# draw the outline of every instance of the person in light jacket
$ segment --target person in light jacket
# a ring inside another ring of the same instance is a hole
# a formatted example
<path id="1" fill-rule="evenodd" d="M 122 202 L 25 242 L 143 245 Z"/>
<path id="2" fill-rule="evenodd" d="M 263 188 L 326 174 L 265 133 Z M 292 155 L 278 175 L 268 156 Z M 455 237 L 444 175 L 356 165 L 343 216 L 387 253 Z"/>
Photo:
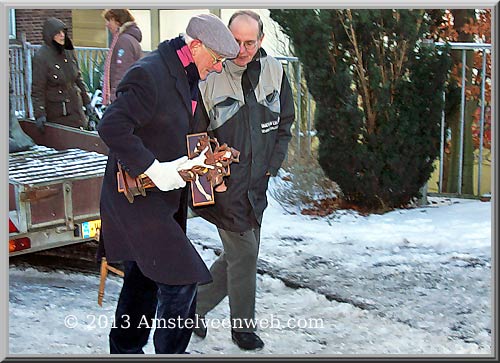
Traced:
<path id="1" fill-rule="evenodd" d="M 213 279 L 212 283 L 200 286 L 196 311 L 206 325 L 205 315 L 211 311 L 228 295 L 229 300 L 232 339 L 241 349 L 254 350 L 263 348 L 264 343 L 256 333 L 255 311 L 257 262 L 260 243 L 260 234 L 264 211 L 267 206 L 266 194 L 269 178 L 276 175 L 286 156 L 291 134 L 290 130 L 295 118 L 294 102 L 291 88 L 281 63 L 266 53 L 261 46 L 264 37 L 263 24 L 258 14 L 248 10 L 241 10 L 232 15 L 228 26 L 240 47 L 238 57 L 226 62 L 221 73 L 209 75 L 205 81 L 200 82 L 200 96 L 205 106 L 197 110 L 198 132 L 206 131 L 221 143 L 225 143 L 240 151 L 239 163 L 232 164 L 230 176 L 226 180 L 227 190 L 223 193 L 217 193 L 215 205 L 192 208 L 195 213 L 217 226 L 224 250 L 210 268 Z M 207 326 L 202 323 L 195 328 L 194 333 L 203 338 L 207 335 Z"/>
<path id="2" fill-rule="evenodd" d="M 71 39 L 67 36 L 67 28 L 64 22 L 59 19 L 52 17 L 44 21 L 43 30 L 44 45 L 35 53 L 33 60 L 32 89 L 32 100 L 37 127 L 43 132 L 47 121 L 74 127 L 88 128 L 88 116 L 95 111 L 90 103 L 90 99 L 87 93 L 87 88 L 83 81 Z M 83 108 L 85 104 L 85 113 Z"/>
<path id="3" fill-rule="evenodd" d="M 142 39 L 142 35 L 141 31 L 137 25 L 133 16 L 128 9 L 108 9 L 102 14 L 106 21 L 106 26 L 113 36 L 111 44 L 104 65 L 103 92 L 103 105 L 108 106 L 116 97 L 116 89 L 120 81 L 129 67 L 142 57 L 142 51 L 140 43 Z"/>

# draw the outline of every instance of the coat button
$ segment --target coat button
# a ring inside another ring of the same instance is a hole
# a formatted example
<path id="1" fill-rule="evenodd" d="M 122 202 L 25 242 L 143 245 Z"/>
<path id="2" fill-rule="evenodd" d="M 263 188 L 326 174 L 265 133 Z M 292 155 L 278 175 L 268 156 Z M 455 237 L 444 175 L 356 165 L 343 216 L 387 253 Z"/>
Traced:
<path id="1" fill-rule="evenodd" d="M 64 62 L 67 63 L 69 61 L 66 59 L 64 59 Z"/>
<path id="2" fill-rule="evenodd" d="M 57 64 L 55 64 L 55 68 L 60 69 L 60 66 Z"/>
<path id="3" fill-rule="evenodd" d="M 56 80 L 58 77 L 58 76 L 54 74 L 53 76 Z"/>
<path id="4" fill-rule="evenodd" d="M 61 94 L 62 94 L 62 90 L 59 90 L 58 93 Z"/>

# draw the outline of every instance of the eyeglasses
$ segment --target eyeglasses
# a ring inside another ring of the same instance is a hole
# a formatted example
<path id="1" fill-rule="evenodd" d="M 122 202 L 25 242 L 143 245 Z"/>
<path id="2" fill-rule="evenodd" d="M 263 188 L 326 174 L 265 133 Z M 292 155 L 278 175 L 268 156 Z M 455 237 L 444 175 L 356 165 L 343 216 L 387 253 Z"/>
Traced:
<path id="1" fill-rule="evenodd" d="M 236 40 L 236 41 L 241 48 L 242 43 L 243 44 L 246 50 L 250 51 L 256 48 L 258 40 L 254 40 L 242 41 Z"/>
<path id="2" fill-rule="evenodd" d="M 221 63 L 222 63 L 227 59 L 224 57 L 217 57 L 217 55 L 209 48 L 205 46 L 205 48 L 212 57 L 213 59 L 212 65 L 215 65 L 220 62 Z"/>

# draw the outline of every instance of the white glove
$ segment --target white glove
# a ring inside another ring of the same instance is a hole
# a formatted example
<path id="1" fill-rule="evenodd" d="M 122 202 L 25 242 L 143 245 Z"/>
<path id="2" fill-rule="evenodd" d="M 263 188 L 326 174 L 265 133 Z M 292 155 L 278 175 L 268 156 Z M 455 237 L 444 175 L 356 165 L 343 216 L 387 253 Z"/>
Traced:
<path id="1" fill-rule="evenodd" d="M 179 174 L 177 170 L 179 165 L 187 160 L 188 160 L 187 155 L 173 161 L 167 162 L 160 162 L 155 159 L 152 165 L 144 172 L 155 184 L 160 190 L 164 191 L 168 191 L 176 189 L 183 188 L 186 184 L 186 183 Z"/>
<path id="2" fill-rule="evenodd" d="M 177 170 L 189 170 L 195 166 L 201 166 L 209 169 L 213 169 L 214 167 L 215 166 L 205 164 L 206 159 L 205 155 L 209 148 L 208 145 L 199 155 L 192 159 L 187 159 L 183 162 L 179 163 Z"/>

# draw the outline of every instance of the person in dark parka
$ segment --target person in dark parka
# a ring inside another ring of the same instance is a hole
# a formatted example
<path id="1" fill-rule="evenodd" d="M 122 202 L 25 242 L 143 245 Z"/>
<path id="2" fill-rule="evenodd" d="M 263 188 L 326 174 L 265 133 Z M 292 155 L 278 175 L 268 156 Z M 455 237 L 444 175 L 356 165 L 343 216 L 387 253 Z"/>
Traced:
<path id="1" fill-rule="evenodd" d="M 85 85 L 83 82 L 71 39 L 68 37 L 66 25 L 61 20 L 52 17 L 45 21 L 43 27 L 43 34 L 44 44 L 35 54 L 33 58 L 32 97 L 35 117 L 38 128 L 43 132 L 45 122 L 52 122 L 74 127 L 80 127 L 87 128 L 88 123 L 87 116 L 94 111 Z M 85 114 L 83 109 L 85 105 Z"/>
<path id="2" fill-rule="evenodd" d="M 205 264 L 186 236 L 187 200 L 187 186 L 177 171 L 196 165 L 204 165 L 204 152 L 196 158 L 187 161 L 186 136 L 194 127 L 194 113 L 197 105 L 198 81 L 206 78 L 209 72 L 221 72 L 223 59 L 235 57 L 239 49 L 229 30 L 216 16 L 204 14 L 191 18 L 185 35 L 160 43 L 157 49 L 134 64 L 127 72 L 117 88 L 117 98 L 107 109 L 98 127 L 99 134 L 110 150 L 101 192 L 101 209 L 102 233 L 107 261 L 113 262 L 123 261 L 125 275 L 115 315 L 115 324 L 110 333 L 110 353 L 143 353 L 143 347 L 147 342 L 154 318 L 164 322 L 175 320 L 175 326 L 163 326 L 154 331 L 154 344 L 156 353 L 184 353 L 191 337 L 192 327 L 186 319 L 195 319 L 197 285 L 210 282 L 211 276 Z M 147 189 L 146 197 L 138 196 L 130 204 L 124 194 L 117 192 L 117 162 L 133 177 L 144 174 L 150 177 L 158 188 Z"/>

